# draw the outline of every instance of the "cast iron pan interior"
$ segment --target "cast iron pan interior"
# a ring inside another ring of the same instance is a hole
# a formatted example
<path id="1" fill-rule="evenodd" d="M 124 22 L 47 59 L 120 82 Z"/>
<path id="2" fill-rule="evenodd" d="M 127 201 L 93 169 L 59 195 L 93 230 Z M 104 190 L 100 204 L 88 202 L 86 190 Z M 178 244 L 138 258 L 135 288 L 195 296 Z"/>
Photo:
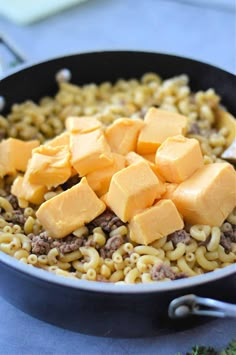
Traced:
<path id="1" fill-rule="evenodd" d="M 5 112 L 9 110 L 11 105 L 17 102 L 19 103 L 28 99 L 37 100 L 46 95 L 53 95 L 57 90 L 57 86 L 55 80 L 55 73 L 62 68 L 67 68 L 71 70 L 72 74 L 72 83 L 79 84 L 91 83 L 92 82 L 99 83 L 105 81 L 114 81 L 120 78 L 137 78 L 146 72 L 153 71 L 158 73 L 164 78 L 172 77 L 184 73 L 188 75 L 191 79 L 191 86 L 192 90 L 204 90 L 213 87 L 222 98 L 222 102 L 232 114 L 236 115 L 236 105 L 235 94 L 236 80 L 234 75 L 213 66 L 189 59 L 170 55 L 155 53 L 124 51 L 115 51 L 113 52 L 98 52 L 73 55 L 47 61 L 27 68 L 20 71 L 0 82 L 0 95 L 4 96 L 6 100 Z"/>

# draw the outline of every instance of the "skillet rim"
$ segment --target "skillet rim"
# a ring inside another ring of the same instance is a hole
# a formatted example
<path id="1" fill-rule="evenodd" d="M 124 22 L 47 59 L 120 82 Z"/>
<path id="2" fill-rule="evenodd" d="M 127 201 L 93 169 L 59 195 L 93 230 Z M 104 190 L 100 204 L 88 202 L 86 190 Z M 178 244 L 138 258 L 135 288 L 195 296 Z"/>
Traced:
<path id="1" fill-rule="evenodd" d="M 180 59 L 186 60 L 190 62 L 194 62 L 201 65 L 209 66 L 214 69 L 218 70 L 232 76 L 236 78 L 236 73 L 228 71 L 222 67 L 218 67 L 208 62 L 204 62 L 190 57 L 181 56 L 166 52 L 157 52 L 145 50 L 146 51 L 140 50 L 128 50 L 118 49 L 116 50 L 101 50 L 89 51 L 73 52 L 69 54 L 60 56 L 53 56 L 47 59 L 38 61 L 30 60 L 28 62 L 21 64 L 17 64 L 17 66 L 11 69 L 7 70 L 0 80 L 1 81 L 17 73 L 31 68 L 37 66 L 65 58 L 73 57 L 78 56 L 102 54 L 117 54 L 117 55 L 122 53 L 127 54 L 147 54 L 163 56 Z"/>
<path id="2" fill-rule="evenodd" d="M 75 289 L 82 291 L 90 291 L 102 293 L 121 294 L 132 294 L 155 293 L 178 290 L 197 286 L 221 279 L 231 275 L 236 274 L 236 263 L 214 271 L 200 275 L 177 280 L 172 280 L 164 282 L 155 282 L 148 284 L 135 284 L 133 285 L 109 283 L 76 279 L 54 274 L 48 271 L 41 269 L 22 263 L 16 259 L 0 251 L 0 263 L 12 269 L 16 272 L 21 273 L 25 276 L 32 277 L 39 282 L 41 281 L 58 286 Z"/>
<path id="3" fill-rule="evenodd" d="M 226 267 L 204 274 L 179 280 L 162 282 L 155 282 L 148 284 L 125 285 L 108 283 L 66 278 L 35 267 L 31 267 L 22 263 L 10 256 L 0 251 L 0 263 L 12 269 L 16 272 L 21 273 L 25 276 L 32 277 L 38 281 L 50 283 L 56 286 L 60 286 L 85 291 L 116 294 L 153 293 L 171 291 L 192 287 L 218 280 L 231 275 L 236 274 L 236 263 Z M 0 81 L 7 80 L 7 78 L 25 70 L 29 70 L 33 67 L 43 65 L 47 63 L 66 58 L 78 56 L 102 54 L 109 54 L 118 55 L 122 53 L 131 54 L 149 54 L 163 57 L 167 56 L 168 57 L 187 60 L 187 61 L 210 67 L 214 69 L 236 78 L 235 74 L 224 69 L 211 64 L 207 62 L 204 62 L 187 57 L 174 55 L 174 54 L 159 52 L 136 50 L 99 50 L 97 51 L 88 51 L 76 53 L 71 53 L 67 55 L 53 57 L 46 60 L 36 61 L 31 61 L 28 63 L 19 65 L 15 68 L 7 71 Z"/>

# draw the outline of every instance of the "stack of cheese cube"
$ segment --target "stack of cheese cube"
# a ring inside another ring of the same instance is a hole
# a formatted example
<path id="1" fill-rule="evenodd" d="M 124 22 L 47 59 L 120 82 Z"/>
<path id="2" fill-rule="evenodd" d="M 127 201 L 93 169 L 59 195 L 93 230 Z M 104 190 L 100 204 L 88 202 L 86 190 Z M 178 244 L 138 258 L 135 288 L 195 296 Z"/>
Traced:
<path id="1" fill-rule="evenodd" d="M 106 129 L 95 117 L 69 117 L 66 122 L 66 131 L 52 140 L 32 150 L 32 155 L 28 162 L 25 174 L 16 178 L 12 187 L 12 192 L 22 205 L 26 201 L 40 205 L 36 217 L 53 238 L 62 238 L 101 214 L 106 208 L 110 208 L 123 222 L 128 222 L 130 239 L 137 243 L 147 245 L 158 239 L 184 227 L 184 220 L 191 224 L 205 224 L 213 226 L 220 226 L 236 204 L 236 173 L 229 163 L 216 163 L 204 166 L 201 150 L 197 140 L 184 137 L 187 129 L 187 118 L 179 114 L 151 108 L 143 120 L 124 118 L 118 119 Z M 71 188 L 44 202 L 45 192 L 64 183 L 74 175 L 79 175 L 81 181 Z"/>

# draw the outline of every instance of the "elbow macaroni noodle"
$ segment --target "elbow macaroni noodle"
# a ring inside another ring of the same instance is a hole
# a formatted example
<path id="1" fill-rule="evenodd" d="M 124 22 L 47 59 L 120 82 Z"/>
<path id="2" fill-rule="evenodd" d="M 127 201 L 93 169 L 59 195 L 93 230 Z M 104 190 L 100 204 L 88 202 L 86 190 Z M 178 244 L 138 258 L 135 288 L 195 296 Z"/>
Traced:
<path id="1" fill-rule="evenodd" d="M 57 247 L 52 248 L 43 255 L 36 255 L 32 250 L 31 234 L 37 235 L 42 231 L 42 227 L 36 217 L 36 208 L 25 201 L 20 202 L 23 209 L 24 222 L 20 224 L 14 220 L 14 206 L 7 197 L 12 178 L 8 177 L 0 180 L 0 250 L 22 262 L 54 273 L 61 276 L 84 280 L 113 282 L 119 284 L 152 283 L 152 269 L 163 265 L 175 273 L 183 273 L 189 277 L 201 274 L 221 268 L 236 262 L 236 241 L 231 241 L 231 250 L 225 249 L 221 241 L 221 234 L 232 232 L 232 225 L 236 225 L 236 207 L 229 215 L 227 219 L 220 228 L 203 225 L 189 226 L 190 242 L 186 244 L 180 242 L 175 245 L 168 237 L 164 237 L 147 246 L 130 243 L 128 226 L 123 225 L 113 230 L 108 234 L 103 231 L 101 227 L 94 228 L 91 234 L 87 226 L 82 226 L 72 233 L 74 237 L 83 238 L 88 241 L 90 246 L 81 246 L 76 250 L 62 254 Z M 215 113 L 219 106 L 220 97 L 212 89 L 192 93 L 188 84 L 189 79 L 185 74 L 171 79 L 163 80 L 155 73 L 145 73 L 140 80 L 119 80 L 114 84 L 106 82 L 99 85 L 91 84 L 80 87 L 69 83 L 61 83 L 58 92 L 55 97 L 44 97 L 37 105 L 31 101 L 13 105 L 6 119 L 0 115 L 0 129 L 6 137 L 16 137 L 24 140 L 37 139 L 43 142 L 61 133 L 64 129 L 64 121 L 69 116 L 77 115 L 84 116 L 95 115 L 105 126 L 110 124 L 116 119 L 122 117 L 140 118 L 144 116 L 148 108 L 155 105 L 163 109 L 181 113 L 187 116 L 189 121 L 189 130 L 187 135 L 199 140 L 204 157 L 204 164 L 221 161 L 220 156 L 226 147 L 229 131 L 226 126 L 217 131 L 214 129 Z M 99 252 L 105 246 L 107 239 L 118 235 L 123 238 L 124 243 L 108 257 Z M 47 201 L 63 191 L 60 187 L 52 191 L 48 191 L 43 198 Z M 171 279 L 164 275 L 163 281 Z"/>

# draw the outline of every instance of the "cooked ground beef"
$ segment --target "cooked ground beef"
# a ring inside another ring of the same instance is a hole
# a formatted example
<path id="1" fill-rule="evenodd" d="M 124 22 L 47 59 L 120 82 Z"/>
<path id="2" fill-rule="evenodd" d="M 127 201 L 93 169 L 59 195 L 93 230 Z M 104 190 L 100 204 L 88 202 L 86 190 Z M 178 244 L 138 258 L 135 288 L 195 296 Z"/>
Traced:
<path id="1" fill-rule="evenodd" d="M 79 175 L 74 175 L 76 176 L 73 176 L 70 178 L 63 184 L 61 186 L 64 191 L 72 187 L 78 183 L 80 182 L 81 178 L 80 179 Z"/>
<path id="2" fill-rule="evenodd" d="M 230 238 L 226 235 L 226 233 L 228 234 L 229 232 L 223 232 L 225 233 L 221 233 L 220 241 L 220 245 L 222 245 L 225 250 L 226 253 L 228 253 L 232 250 L 232 246 Z"/>
<path id="3" fill-rule="evenodd" d="M 79 249 L 83 243 L 83 238 L 78 238 L 74 236 L 70 235 L 65 238 L 56 240 L 48 236 L 47 232 L 43 232 L 38 235 L 29 234 L 30 239 L 31 237 L 32 243 L 32 253 L 36 254 L 37 255 L 47 255 L 50 250 L 57 247 L 60 252 L 60 253 L 65 254 Z"/>
<path id="4" fill-rule="evenodd" d="M 17 209 L 12 212 L 12 216 L 11 221 L 13 224 L 17 224 L 21 226 L 21 228 L 24 224 L 26 220 L 26 216 L 25 218 L 23 211 L 21 209 Z"/>
<path id="5" fill-rule="evenodd" d="M 96 244 L 98 243 L 95 243 L 93 239 L 86 239 L 83 241 L 83 245 L 86 246 L 91 247 L 98 248 L 100 247 Z"/>
<path id="6" fill-rule="evenodd" d="M 7 199 L 11 204 L 14 210 L 19 210 L 20 208 L 18 204 L 18 200 L 17 200 L 16 196 L 15 196 L 11 194 L 7 196 Z"/>
<path id="7" fill-rule="evenodd" d="M 167 265 L 162 264 L 158 264 L 153 266 L 150 273 L 151 273 L 152 280 L 156 281 L 161 280 L 165 279 L 163 278 L 168 278 L 172 280 L 174 280 L 186 277 L 187 276 L 183 273 L 176 273 Z"/>
<path id="8" fill-rule="evenodd" d="M 232 225 L 234 224 L 230 225 L 232 226 L 232 230 L 225 232 L 224 233 L 225 236 L 231 240 L 231 242 L 236 243 L 236 225 Z"/>
<path id="9" fill-rule="evenodd" d="M 188 133 L 189 134 L 193 134 L 200 135 L 201 133 L 201 131 L 197 123 L 198 122 L 193 122 L 190 127 Z"/>
<path id="10" fill-rule="evenodd" d="M 32 243 L 32 253 L 36 254 L 37 255 L 47 255 L 51 248 L 53 247 L 51 247 L 52 241 L 51 243 L 51 238 L 49 238 L 47 232 L 43 232 L 38 235 L 30 234 L 27 236 L 31 239 Z"/>
<path id="11" fill-rule="evenodd" d="M 224 248 L 226 253 L 230 253 L 228 252 L 232 251 L 232 243 L 235 243 L 236 241 L 236 225 L 231 224 L 231 229 L 227 231 L 221 233 L 220 243 Z"/>
<path id="12" fill-rule="evenodd" d="M 124 238 L 120 235 L 118 234 L 108 239 L 104 247 L 100 249 L 100 253 L 103 258 L 111 258 L 112 254 L 124 243 Z"/>
<path id="13" fill-rule="evenodd" d="M 188 233 L 184 230 L 179 230 L 169 235 L 168 238 L 169 241 L 172 241 L 173 245 L 176 247 L 178 243 L 183 243 L 187 245 L 190 243 L 191 239 L 190 234 Z"/>
<path id="14" fill-rule="evenodd" d="M 109 233 L 120 226 L 125 225 L 125 223 L 120 220 L 113 212 L 107 209 L 107 210 L 88 224 L 87 226 L 91 232 L 95 227 L 100 227 L 104 230 L 102 231 Z"/>
<path id="15" fill-rule="evenodd" d="M 52 244 L 52 248 L 57 247 L 62 254 L 70 253 L 70 252 L 78 250 L 82 245 L 84 240 L 84 238 L 79 238 L 72 235 L 69 236 L 60 240 L 54 240 Z"/>

